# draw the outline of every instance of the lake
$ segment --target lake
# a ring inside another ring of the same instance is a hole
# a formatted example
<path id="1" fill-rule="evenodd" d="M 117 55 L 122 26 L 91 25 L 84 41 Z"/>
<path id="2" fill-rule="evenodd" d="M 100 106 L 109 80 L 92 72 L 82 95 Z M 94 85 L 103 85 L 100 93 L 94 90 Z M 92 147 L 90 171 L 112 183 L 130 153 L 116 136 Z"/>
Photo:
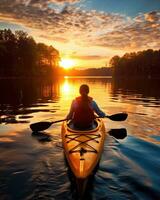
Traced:
<path id="1" fill-rule="evenodd" d="M 65 77 L 60 79 L 51 81 L 39 80 L 20 80 L 14 79 L 10 80 L 0 79 L 0 90 L 1 94 L 0 101 L 0 192 L 0 200 L 26 200 L 37 199 L 50 200 L 77 199 L 77 195 L 73 179 L 70 175 L 70 171 L 66 163 L 61 142 L 61 123 L 54 124 L 44 132 L 37 134 L 32 133 L 29 126 L 32 123 L 40 121 L 51 121 L 63 119 L 68 112 L 72 99 L 78 95 L 79 86 L 84 83 L 90 85 L 90 95 L 95 99 L 99 106 L 105 113 L 109 115 L 121 112 L 127 112 L 128 116 L 127 120 L 122 122 L 115 122 L 108 119 L 104 119 L 106 130 L 106 138 L 103 153 L 97 170 L 91 180 L 84 198 L 88 200 L 129 200 L 156 200 L 160 199 L 160 98 L 159 81 L 148 80 L 146 81 L 129 81 L 113 80 L 108 77 Z"/>

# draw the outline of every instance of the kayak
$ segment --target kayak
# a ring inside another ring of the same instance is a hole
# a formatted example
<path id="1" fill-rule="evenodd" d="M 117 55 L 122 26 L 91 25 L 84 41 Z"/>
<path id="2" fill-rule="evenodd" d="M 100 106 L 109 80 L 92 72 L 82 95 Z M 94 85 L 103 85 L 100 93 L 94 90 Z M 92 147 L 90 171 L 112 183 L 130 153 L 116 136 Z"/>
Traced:
<path id="1" fill-rule="evenodd" d="M 97 118 L 94 122 L 93 126 L 86 130 L 81 130 L 75 129 L 71 121 L 67 121 L 63 122 L 62 127 L 61 134 L 62 132 L 62 140 L 64 151 L 66 157 L 71 170 L 78 181 L 82 183 L 83 181 L 88 179 L 88 178 L 92 173 L 97 165 L 100 159 L 104 144 L 105 136 L 105 127 L 103 122 L 102 119 Z"/>

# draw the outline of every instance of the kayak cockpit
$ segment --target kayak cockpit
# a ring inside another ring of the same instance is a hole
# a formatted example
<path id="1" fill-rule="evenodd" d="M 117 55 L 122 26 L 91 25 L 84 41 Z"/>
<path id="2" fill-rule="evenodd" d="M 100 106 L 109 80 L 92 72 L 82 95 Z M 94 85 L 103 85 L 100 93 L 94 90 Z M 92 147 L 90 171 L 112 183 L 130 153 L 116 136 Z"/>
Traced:
<path id="1" fill-rule="evenodd" d="M 77 127 L 75 126 L 72 120 L 69 120 L 67 123 L 67 129 L 72 132 L 80 132 L 78 133 L 83 132 L 93 132 L 97 130 L 98 128 L 99 130 L 99 126 L 100 124 L 99 119 L 95 119 L 92 124 L 90 124 L 87 128 L 83 128 Z"/>

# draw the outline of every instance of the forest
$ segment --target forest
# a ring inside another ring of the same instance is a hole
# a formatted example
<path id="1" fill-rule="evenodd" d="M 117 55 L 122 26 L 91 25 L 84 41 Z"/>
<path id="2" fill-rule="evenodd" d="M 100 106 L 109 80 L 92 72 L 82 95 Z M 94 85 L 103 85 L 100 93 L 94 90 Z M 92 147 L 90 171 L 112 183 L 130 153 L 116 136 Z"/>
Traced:
<path id="1" fill-rule="evenodd" d="M 132 79 L 143 78 L 151 79 L 160 78 L 160 50 L 154 50 L 150 49 L 136 52 L 126 53 L 121 57 L 117 55 L 112 57 L 109 62 L 109 67 L 93 68 L 82 70 L 73 68 L 69 70 L 65 70 L 59 66 L 60 56 L 59 51 L 52 46 L 49 46 L 43 43 L 38 43 L 30 36 L 25 32 L 20 30 L 13 33 L 10 29 L 0 30 L 0 77 L 28 77 L 57 77 L 58 75 L 83 76 L 112 76 L 116 78 Z"/>
<path id="2" fill-rule="evenodd" d="M 0 30 L 0 77 L 38 77 L 53 76 L 53 74 L 56 74 L 60 58 L 58 50 L 51 46 L 48 46 L 42 43 L 36 43 L 34 39 L 25 32 L 23 31 L 15 31 L 15 33 L 14 33 L 9 29 L 3 29 L 5 30 Z"/>
<path id="3" fill-rule="evenodd" d="M 118 56 L 117 55 L 111 58 L 110 63 L 110 67 L 113 67 L 113 76 L 116 78 L 118 78 L 133 79 L 140 78 L 155 79 L 160 78 L 160 50 L 155 50 L 149 49 L 147 50 L 129 53 L 124 54 L 122 57 Z"/>
<path id="4" fill-rule="evenodd" d="M 69 70 L 65 70 L 61 68 L 59 70 L 59 74 L 63 75 L 72 76 L 112 76 L 112 72 L 113 68 L 109 67 L 111 68 L 107 67 L 102 67 L 100 68 L 91 68 L 80 70 L 82 69 L 74 69 L 74 68 Z"/>
<path id="5" fill-rule="evenodd" d="M 60 56 L 59 51 L 52 46 L 48 46 L 42 43 L 36 43 L 34 39 L 25 32 L 23 31 L 17 31 L 16 30 L 14 34 L 10 29 L 0 30 L 0 77 L 9 77 L 7 78 L 16 77 L 54 77 L 66 75 L 75 76 L 112 76 L 112 69 L 104 67 L 100 68 L 92 68 L 83 70 L 75 69 L 66 70 L 59 66 Z"/>

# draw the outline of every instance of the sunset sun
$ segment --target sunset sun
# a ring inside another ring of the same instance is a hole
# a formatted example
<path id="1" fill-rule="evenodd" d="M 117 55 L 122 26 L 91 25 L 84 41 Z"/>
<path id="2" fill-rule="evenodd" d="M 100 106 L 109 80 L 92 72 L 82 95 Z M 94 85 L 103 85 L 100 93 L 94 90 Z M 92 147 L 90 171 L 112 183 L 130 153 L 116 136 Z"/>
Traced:
<path id="1" fill-rule="evenodd" d="M 75 62 L 71 59 L 62 59 L 60 62 L 60 66 L 64 68 L 64 69 L 68 69 L 72 68 L 75 64 Z"/>

